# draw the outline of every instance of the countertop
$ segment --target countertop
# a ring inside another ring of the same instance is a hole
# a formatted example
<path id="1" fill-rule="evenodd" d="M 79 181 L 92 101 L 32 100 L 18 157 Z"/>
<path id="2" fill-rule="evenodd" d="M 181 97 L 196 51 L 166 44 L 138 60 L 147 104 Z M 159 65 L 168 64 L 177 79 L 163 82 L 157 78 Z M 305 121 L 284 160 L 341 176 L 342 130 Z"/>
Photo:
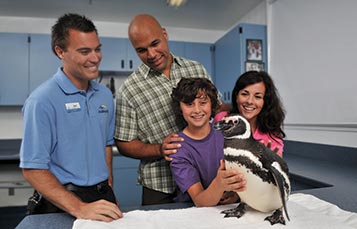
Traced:
<path id="1" fill-rule="evenodd" d="M 19 160 L 19 155 L 21 143 L 21 139 L 0 139 L 0 160 Z"/>
<path id="2" fill-rule="evenodd" d="M 67 229 L 72 228 L 75 218 L 70 215 L 66 213 L 53 213 L 49 214 L 31 215 L 25 217 L 15 229 L 49 229 L 47 228 L 56 229 Z M 139 209 L 142 210 L 147 210 L 170 209 L 175 209 L 191 207 L 194 206 L 190 203 L 172 203 L 174 204 L 169 204 L 153 205 L 143 206 L 139 208 L 128 208 L 122 209 L 121 208 L 122 212 L 126 212 Z"/>
<path id="3" fill-rule="evenodd" d="M 308 143 L 294 142 L 290 141 L 285 143 L 284 157 L 289 167 L 290 173 L 304 178 L 313 180 L 317 183 L 323 184 L 324 187 L 300 190 L 296 191 L 302 193 L 311 194 L 319 198 L 334 204 L 342 209 L 353 212 L 357 212 L 357 149 L 355 148 L 332 146 Z"/>
<path id="4" fill-rule="evenodd" d="M 356 196 L 357 190 L 357 149 L 353 148 L 321 145 L 320 144 L 306 143 L 290 141 L 285 142 L 284 158 L 287 162 L 291 174 L 303 181 L 305 180 L 309 183 L 315 184 L 314 188 L 301 189 L 296 192 L 311 194 L 321 199 L 336 205 L 342 209 L 353 212 L 357 212 L 357 200 Z M 51 228 L 71 228 L 75 219 L 66 213 L 55 214 L 35 215 L 25 217 L 18 226 L 17 228 L 24 228 L 28 229 L 35 228 L 48 228 L 48 224 L 52 226 Z M 139 208 L 148 210 L 159 209 L 172 209 L 193 206 L 186 204 L 181 204 L 157 205 Z M 125 212 L 135 209 L 122 209 Z"/>
<path id="5" fill-rule="evenodd" d="M 19 156 L 21 144 L 21 140 L 23 139 L 0 139 L 0 161 L 3 160 L 19 160 Z M 113 146 L 113 155 L 116 156 L 120 156 L 120 154 L 116 146 Z"/>

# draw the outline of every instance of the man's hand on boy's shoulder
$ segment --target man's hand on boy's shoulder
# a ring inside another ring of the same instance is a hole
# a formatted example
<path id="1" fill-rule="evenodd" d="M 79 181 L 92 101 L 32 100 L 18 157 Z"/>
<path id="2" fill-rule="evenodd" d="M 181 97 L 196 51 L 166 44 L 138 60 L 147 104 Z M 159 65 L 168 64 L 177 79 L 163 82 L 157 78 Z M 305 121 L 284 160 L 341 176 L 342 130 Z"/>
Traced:
<path id="1" fill-rule="evenodd" d="M 182 145 L 177 142 L 181 142 L 185 140 L 176 133 L 172 133 L 165 137 L 161 145 L 160 149 L 160 153 L 167 161 L 171 161 L 173 159 L 169 156 L 172 154 L 176 153 L 178 148 L 182 147 L 180 146 Z"/>

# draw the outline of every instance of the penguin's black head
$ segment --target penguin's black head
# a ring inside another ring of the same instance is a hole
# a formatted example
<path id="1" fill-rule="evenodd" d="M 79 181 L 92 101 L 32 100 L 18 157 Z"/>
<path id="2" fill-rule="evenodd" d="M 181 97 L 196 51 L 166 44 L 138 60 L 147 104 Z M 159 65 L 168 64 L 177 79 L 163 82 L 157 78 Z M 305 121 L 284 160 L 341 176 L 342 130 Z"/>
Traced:
<path id="1" fill-rule="evenodd" d="M 249 138 L 251 134 L 249 122 L 244 118 L 241 116 L 236 114 L 232 114 L 232 115 L 227 116 L 220 121 L 214 124 L 214 128 L 217 130 L 221 131 L 225 138 L 234 138 L 245 139 Z"/>

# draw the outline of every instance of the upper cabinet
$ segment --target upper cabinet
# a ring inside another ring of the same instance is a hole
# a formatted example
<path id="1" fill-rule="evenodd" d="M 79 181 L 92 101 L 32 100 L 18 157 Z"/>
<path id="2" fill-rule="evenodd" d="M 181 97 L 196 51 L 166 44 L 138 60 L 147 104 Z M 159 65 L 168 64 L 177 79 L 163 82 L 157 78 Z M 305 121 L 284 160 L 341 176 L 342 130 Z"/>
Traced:
<path id="1" fill-rule="evenodd" d="M 251 63 L 263 66 L 266 70 L 267 61 L 266 25 L 244 24 L 240 24 L 226 34 L 215 43 L 214 59 L 215 73 L 215 84 L 222 94 L 222 98 L 224 102 L 229 103 L 231 102 L 231 94 L 236 81 L 240 75 L 246 71 L 246 64 Z M 257 49 L 261 50 L 261 57 L 259 61 L 255 58 L 247 58 L 248 43 L 253 43 L 250 41 L 257 41 L 261 46 Z M 252 59 L 254 60 L 247 60 Z"/>
<path id="2" fill-rule="evenodd" d="M 33 91 L 36 88 L 42 83 L 51 77 L 56 73 L 58 68 L 61 66 L 61 62 L 59 58 L 52 52 L 51 45 L 51 38 L 49 35 L 39 34 L 32 34 L 29 36 L 30 52 L 29 59 L 30 59 L 29 63 L 30 67 L 29 72 L 29 92 Z"/>
<path id="3" fill-rule="evenodd" d="M 29 94 L 42 83 L 54 75 L 59 67 L 61 66 L 61 62 L 52 51 L 51 46 L 51 36 L 43 34 L 0 33 L 0 49 L 2 54 L 0 58 L 0 105 L 7 106 L 22 106 Z M 100 37 L 101 46 L 103 58 L 100 67 L 100 71 L 115 71 L 128 73 L 133 71 L 142 63 L 128 38 L 116 38 Z M 209 73 L 213 78 L 211 43 L 204 43 L 169 41 L 170 51 L 175 55 L 185 57 L 199 62 L 203 64 Z"/>
<path id="4" fill-rule="evenodd" d="M 34 35 L 10 33 L 0 33 L 0 49 L 3 54 L 0 58 L 0 105 L 22 105 L 31 91 L 35 89 L 40 84 L 52 76 L 60 65 L 60 60 L 51 52 L 51 41 L 49 35 Z"/>
<path id="5" fill-rule="evenodd" d="M 179 56 L 184 57 L 185 55 L 185 42 L 175 41 L 170 41 L 169 39 L 168 43 L 171 54 L 172 52 L 175 56 Z"/>
<path id="6" fill-rule="evenodd" d="M 131 72 L 137 68 L 141 63 L 141 61 L 136 52 L 136 51 L 132 45 L 129 39 L 120 38 L 126 41 L 126 50 L 128 62 L 128 71 Z"/>
<path id="7" fill-rule="evenodd" d="M 101 48 L 103 57 L 100 67 L 101 71 L 127 71 L 131 72 L 137 68 L 141 62 L 129 40 L 125 38 L 109 38 L 105 37 L 100 39 L 102 46 Z"/>
<path id="8" fill-rule="evenodd" d="M 29 74 L 28 75 L 29 67 L 29 63 L 28 59 L 29 51 L 28 34 L 4 33 L 0 33 L 0 48 L 1 52 L 0 59 L 0 105 L 22 105 L 27 97 L 28 96 Z"/>
<path id="9" fill-rule="evenodd" d="M 213 55 L 211 45 L 212 47 L 212 44 L 206 43 L 186 42 L 174 41 L 169 41 L 169 46 L 170 50 L 174 55 L 184 57 L 193 60 L 197 61 L 204 65 L 204 66 L 210 75 L 212 77 L 213 77 L 212 72 L 213 74 L 212 67 L 212 59 Z"/>
<path id="10" fill-rule="evenodd" d="M 204 65 L 204 66 L 212 78 L 215 76 L 213 76 L 212 65 L 213 61 L 212 60 L 213 57 L 212 44 L 208 43 L 203 43 L 185 42 L 185 57 L 189 59 L 195 60 L 199 62 Z"/>

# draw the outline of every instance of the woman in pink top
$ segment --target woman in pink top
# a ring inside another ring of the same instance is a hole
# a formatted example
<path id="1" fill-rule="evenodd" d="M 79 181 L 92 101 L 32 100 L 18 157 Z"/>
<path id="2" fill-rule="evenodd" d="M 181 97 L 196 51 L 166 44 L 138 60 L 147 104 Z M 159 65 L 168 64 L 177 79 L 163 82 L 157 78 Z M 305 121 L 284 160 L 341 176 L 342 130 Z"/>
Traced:
<path id="1" fill-rule="evenodd" d="M 282 128 L 285 115 L 285 113 L 276 88 L 270 76 L 265 72 L 249 71 L 242 74 L 238 79 L 232 93 L 232 108 L 231 113 L 239 113 L 249 121 L 252 131 L 254 139 L 262 143 L 273 150 L 279 155 L 282 156 L 284 147 L 283 140 L 285 134 Z M 214 122 L 221 120 L 225 116 L 227 115 L 227 112 L 220 112 L 215 117 Z"/>

